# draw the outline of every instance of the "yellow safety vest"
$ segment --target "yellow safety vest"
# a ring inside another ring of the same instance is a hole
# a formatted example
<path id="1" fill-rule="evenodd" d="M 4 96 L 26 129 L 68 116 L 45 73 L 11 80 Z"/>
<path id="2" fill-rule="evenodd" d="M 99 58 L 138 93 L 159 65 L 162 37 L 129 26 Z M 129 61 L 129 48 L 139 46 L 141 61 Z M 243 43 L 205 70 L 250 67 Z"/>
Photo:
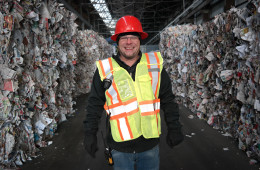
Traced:
<path id="1" fill-rule="evenodd" d="M 136 65 L 135 81 L 133 81 L 130 75 L 124 68 L 120 67 L 116 61 L 112 58 L 103 59 L 96 62 L 101 80 L 108 79 L 112 80 L 112 85 L 105 91 L 106 101 L 104 107 L 107 113 L 110 114 L 110 121 L 112 136 L 115 141 L 118 142 L 126 141 L 136 139 L 142 135 L 146 138 L 158 138 L 161 133 L 160 104 L 159 94 L 161 75 L 163 60 L 159 52 L 155 52 L 151 53 L 144 53 L 141 58 L 140 62 Z"/>

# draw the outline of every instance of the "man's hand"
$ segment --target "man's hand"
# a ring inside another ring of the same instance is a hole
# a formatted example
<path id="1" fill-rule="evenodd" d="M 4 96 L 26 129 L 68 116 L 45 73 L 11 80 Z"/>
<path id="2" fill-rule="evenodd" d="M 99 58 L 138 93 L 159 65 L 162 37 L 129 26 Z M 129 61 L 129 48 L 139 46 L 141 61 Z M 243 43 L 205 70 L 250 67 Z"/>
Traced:
<path id="1" fill-rule="evenodd" d="M 182 133 L 181 129 L 177 129 L 179 130 L 169 130 L 167 135 L 166 137 L 166 141 L 170 148 L 172 148 L 177 145 L 181 143 L 184 139 L 184 137 Z"/>
<path id="2" fill-rule="evenodd" d="M 95 158 L 95 154 L 98 149 L 97 146 L 97 136 L 95 135 L 85 135 L 84 142 L 84 146 L 86 151 L 94 158 Z"/>

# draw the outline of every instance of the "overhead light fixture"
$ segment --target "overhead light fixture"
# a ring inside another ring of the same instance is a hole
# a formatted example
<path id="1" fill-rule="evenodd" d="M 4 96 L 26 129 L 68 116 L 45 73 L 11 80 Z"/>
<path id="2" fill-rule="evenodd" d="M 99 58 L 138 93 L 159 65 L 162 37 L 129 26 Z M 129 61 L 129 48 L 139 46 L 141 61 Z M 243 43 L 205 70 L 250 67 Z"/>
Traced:
<path id="1" fill-rule="evenodd" d="M 115 27 L 116 23 L 116 20 L 112 18 L 111 14 L 110 13 L 106 3 L 105 0 L 90 0 L 93 6 L 99 14 L 99 15 L 102 19 L 105 24 L 109 29 L 111 34 L 112 34 L 113 36 Z"/>

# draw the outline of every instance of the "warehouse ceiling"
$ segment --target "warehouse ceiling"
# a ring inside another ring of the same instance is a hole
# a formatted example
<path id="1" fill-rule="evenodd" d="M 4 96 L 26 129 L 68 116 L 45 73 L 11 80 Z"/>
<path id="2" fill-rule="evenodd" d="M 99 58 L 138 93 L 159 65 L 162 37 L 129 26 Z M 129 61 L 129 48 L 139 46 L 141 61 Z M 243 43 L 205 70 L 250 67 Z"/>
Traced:
<path id="1" fill-rule="evenodd" d="M 196 12 L 206 6 L 211 0 L 59 0 L 58 2 L 65 4 L 65 6 L 71 10 L 79 16 L 76 21 L 79 26 L 79 29 L 91 29 L 97 32 L 105 38 L 109 38 L 114 28 L 109 28 L 102 18 L 98 12 L 93 6 L 93 4 L 105 5 L 108 7 L 103 9 L 105 12 L 109 12 L 112 18 L 111 24 L 113 20 L 116 21 L 123 16 L 128 15 L 132 15 L 136 17 L 142 22 L 143 30 L 149 34 L 149 37 L 145 40 L 144 40 L 143 44 L 153 44 L 158 43 L 159 38 L 159 33 L 167 26 L 175 21 L 174 24 L 191 23 L 193 22 L 193 17 Z M 178 22 L 176 19 L 178 16 Z"/>

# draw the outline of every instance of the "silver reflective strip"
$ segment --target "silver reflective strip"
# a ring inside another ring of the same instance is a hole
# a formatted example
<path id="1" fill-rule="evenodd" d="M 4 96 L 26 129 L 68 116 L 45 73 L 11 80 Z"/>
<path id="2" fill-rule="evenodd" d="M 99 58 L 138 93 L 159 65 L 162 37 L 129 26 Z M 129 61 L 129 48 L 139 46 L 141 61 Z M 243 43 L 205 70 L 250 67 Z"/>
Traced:
<path id="1" fill-rule="evenodd" d="M 112 80 L 113 82 L 113 76 L 111 72 L 110 64 L 109 63 L 109 59 L 105 59 L 103 60 L 102 61 L 103 67 L 106 75 L 107 77 L 108 78 Z M 112 102 L 111 100 L 112 104 L 114 104 L 119 103 L 118 98 L 117 96 L 119 95 L 117 93 L 113 86 L 112 84 L 108 90 L 108 92 L 112 97 Z"/>
<path id="2" fill-rule="evenodd" d="M 135 102 L 132 102 L 126 105 L 121 105 L 117 107 L 110 109 L 109 109 L 111 113 L 111 117 L 112 116 L 118 115 L 124 113 L 128 113 L 138 108 L 138 104 L 137 101 L 133 101 Z"/>
<path id="3" fill-rule="evenodd" d="M 147 72 L 160 72 L 160 69 L 158 68 L 152 68 L 147 70 L 149 71 Z"/>
<path id="4" fill-rule="evenodd" d="M 120 103 L 119 102 L 117 96 L 118 95 L 114 88 L 112 84 L 111 85 L 109 89 L 108 88 L 108 92 L 112 97 L 112 102 L 111 100 L 112 104 Z"/>
<path id="5" fill-rule="evenodd" d="M 160 108 L 160 102 L 156 102 L 155 104 L 154 102 L 154 106 L 155 110 L 161 109 Z"/>
<path id="6" fill-rule="evenodd" d="M 152 84 L 152 88 L 155 95 L 156 95 L 155 93 L 159 79 L 158 81 L 159 77 L 158 76 L 158 72 L 152 72 L 152 78 L 153 76 L 152 80 L 153 78 Z M 159 96 L 157 96 L 157 97 L 158 97 Z"/>
<path id="7" fill-rule="evenodd" d="M 150 52 L 152 53 L 148 53 L 149 58 L 150 62 L 150 64 L 157 64 L 157 62 L 154 52 Z"/>
<path id="8" fill-rule="evenodd" d="M 124 118 L 120 118 L 119 121 L 121 132 L 122 132 L 123 140 L 127 140 L 131 139 L 129 131 L 126 123 L 126 119 Z"/>
<path id="9" fill-rule="evenodd" d="M 140 105 L 140 109 L 141 113 L 154 111 L 154 107 L 153 103 L 149 104 Z"/>
<path id="10" fill-rule="evenodd" d="M 109 63 L 109 60 L 107 59 L 103 59 L 105 60 L 102 60 L 103 67 L 106 75 L 107 77 L 107 75 L 111 70 Z"/>
<path id="11" fill-rule="evenodd" d="M 150 69 L 147 71 L 152 70 L 159 70 L 160 72 L 160 68 L 158 68 L 158 67 L 157 63 L 158 64 L 154 53 L 152 52 L 153 53 L 148 53 L 150 64 L 154 64 L 155 65 L 150 65 L 151 69 Z M 155 93 L 159 79 L 158 72 L 153 72 L 155 71 L 151 72 L 152 74 L 152 86 L 153 92 L 155 95 Z"/>

